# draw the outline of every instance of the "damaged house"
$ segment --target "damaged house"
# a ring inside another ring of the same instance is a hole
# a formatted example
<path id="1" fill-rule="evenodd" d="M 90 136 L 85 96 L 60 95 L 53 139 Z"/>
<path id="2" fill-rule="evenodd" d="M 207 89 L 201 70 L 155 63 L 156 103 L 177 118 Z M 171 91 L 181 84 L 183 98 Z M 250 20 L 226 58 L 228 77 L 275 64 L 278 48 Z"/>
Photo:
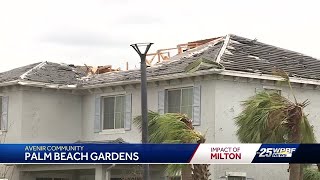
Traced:
<path id="1" fill-rule="evenodd" d="M 201 132 L 206 134 L 207 143 L 237 143 L 236 128 L 233 118 L 241 112 L 241 102 L 262 89 L 271 89 L 280 91 L 283 96 L 289 97 L 289 89 L 285 86 L 281 86 L 276 83 L 280 78 L 272 75 L 272 69 L 279 68 L 284 70 L 289 74 L 298 99 L 309 99 L 312 104 L 305 109 L 310 115 L 309 119 L 314 127 L 316 137 L 320 135 L 319 115 L 318 111 L 320 107 L 320 60 L 295 52 L 234 35 L 228 35 L 207 40 L 194 47 L 182 50 L 176 55 L 171 57 L 166 56 L 164 61 L 155 64 L 147 68 L 148 88 L 148 108 L 159 113 L 172 112 L 180 112 L 192 117 L 194 126 Z M 132 124 L 132 120 L 135 116 L 140 115 L 140 70 L 122 70 L 105 67 L 100 71 L 87 66 L 83 67 L 49 62 L 40 62 L 11 70 L 0 74 L 1 126 L 0 137 L 2 143 L 38 143 L 42 142 L 59 143 L 82 142 L 91 143 L 141 143 L 141 136 L 139 130 Z M 0 168 L 1 176 L 17 180 L 117 180 L 135 177 L 139 179 L 141 172 L 140 166 L 128 165 L 42 165 L 7 165 Z M 236 180 L 248 178 L 256 180 L 283 179 L 288 179 L 287 165 L 229 165 L 211 165 L 211 179 L 224 179 L 230 175 Z M 169 177 L 165 174 L 163 165 L 150 165 L 152 180 L 160 180 L 179 179 L 176 177 Z"/>

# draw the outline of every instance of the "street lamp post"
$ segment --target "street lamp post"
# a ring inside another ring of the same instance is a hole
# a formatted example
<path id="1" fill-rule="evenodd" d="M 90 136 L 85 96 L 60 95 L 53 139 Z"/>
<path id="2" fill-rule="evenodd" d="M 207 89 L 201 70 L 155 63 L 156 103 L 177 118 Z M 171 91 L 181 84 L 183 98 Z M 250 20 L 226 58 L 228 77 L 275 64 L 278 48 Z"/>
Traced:
<path id="1" fill-rule="evenodd" d="M 140 68 L 141 74 L 141 106 L 142 126 L 142 143 L 144 144 L 148 143 L 148 120 L 147 113 L 148 115 L 147 96 L 147 86 L 146 67 L 146 56 L 148 51 L 153 43 L 139 43 L 135 44 L 131 44 L 130 46 L 139 54 L 141 61 L 141 70 Z M 146 180 L 150 180 L 149 165 L 144 163 L 143 168 L 143 179 Z"/>

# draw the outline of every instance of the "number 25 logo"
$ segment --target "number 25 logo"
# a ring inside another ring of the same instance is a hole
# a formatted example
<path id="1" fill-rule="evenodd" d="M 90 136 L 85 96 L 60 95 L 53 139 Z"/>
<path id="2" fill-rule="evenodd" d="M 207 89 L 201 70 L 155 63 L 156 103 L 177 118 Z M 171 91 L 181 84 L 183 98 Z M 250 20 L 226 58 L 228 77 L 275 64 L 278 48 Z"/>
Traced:
<path id="1" fill-rule="evenodd" d="M 272 148 L 261 148 L 260 151 L 259 157 L 271 157 L 272 155 Z"/>

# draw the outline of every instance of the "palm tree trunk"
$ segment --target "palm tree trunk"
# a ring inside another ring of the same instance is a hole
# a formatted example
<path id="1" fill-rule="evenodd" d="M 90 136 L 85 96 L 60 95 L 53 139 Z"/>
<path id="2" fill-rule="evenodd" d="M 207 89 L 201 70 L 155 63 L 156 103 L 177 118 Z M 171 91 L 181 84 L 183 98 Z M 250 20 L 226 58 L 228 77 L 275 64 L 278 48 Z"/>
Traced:
<path id="1" fill-rule="evenodd" d="M 293 108 L 289 110 L 288 114 L 289 114 L 288 120 L 289 124 L 289 128 L 291 129 L 289 136 L 289 141 L 292 143 L 297 143 L 297 144 L 301 143 L 301 133 L 300 126 L 302 118 L 302 108 L 297 103 Z M 301 172 L 300 164 L 290 164 L 289 167 L 290 169 L 289 180 L 300 180 L 300 170 Z"/>
<path id="2" fill-rule="evenodd" d="M 188 165 L 184 167 L 181 171 L 181 176 L 182 180 L 192 180 L 192 170 L 191 165 Z"/>
<path id="3" fill-rule="evenodd" d="M 193 172 L 192 177 L 193 175 L 193 180 L 208 180 L 211 174 L 209 171 L 209 165 L 207 164 L 194 164 L 192 170 Z"/>

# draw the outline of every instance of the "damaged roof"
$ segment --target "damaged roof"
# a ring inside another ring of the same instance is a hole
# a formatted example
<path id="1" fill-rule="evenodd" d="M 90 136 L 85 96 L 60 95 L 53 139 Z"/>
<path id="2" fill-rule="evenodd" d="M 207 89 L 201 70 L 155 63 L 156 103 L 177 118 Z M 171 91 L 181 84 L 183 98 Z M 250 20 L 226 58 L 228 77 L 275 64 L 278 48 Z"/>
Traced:
<path id="1" fill-rule="evenodd" d="M 234 35 L 230 35 L 230 38 L 225 49 L 220 62 L 224 66 L 226 70 L 230 70 L 246 72 L 262 74 L 272 74 L 272 70 L 276 68 L 284 70 L 291 77 L 303 78 L 310 79 L 320 79 L 320 60 L 303 54 L 266 44 L 253 40 Z"/>
<path id="2" fill-rule="evenodd" d="M 86 72 L 83 70 L 72 65 L 68 65 L 49 62 L 40 62 L 38 63 L 32 64 L 11 70 L 6 72 L 0 73 L 0 82 L 8 82 L 16 80 L 21 80 L 37 82 L 53 84 L 70 85 L 74 85 L 81 84 L 81 78 L 86 76 Z"/>
<path id="3" fill-rule="evenodd" d="M 224 71 L 230 71 L 243 72 L 260 75 L 272 75 L 275 68 L 284 70 L 291 77 L 316 80 L 320 80 L 320 60 L 306 55 L 259 42 L 258 41 L 230 34 L 226 36 L 218 38 L 214 38 L 212 41 L 172 57 L 168 61 L 164 61 L 151 67 L 147 68 L 147 78 L 159 77 L 163 75 L 183 74 L 191 73 L 185 71 L 192 66 L 196 66 L 191 68 L 192 72 L 197 71 L 206 71 L 213 68 L 220 68 Z M 122 71 L 108 72 L 101 74 L 87 75 L 84 69 L 71 65 L 67 65 L 49 62 L 41 62 L 14 69 L 0 74 L 0 83 L 16 80 L 25 80 L 29 81 L 64 85 L 91 86 L 100 85 L 105 83 L 109 83 L 134 80 L 140 80 L 140 69 Z M 207 63 L 212 60 L 215 64 Z"/>

